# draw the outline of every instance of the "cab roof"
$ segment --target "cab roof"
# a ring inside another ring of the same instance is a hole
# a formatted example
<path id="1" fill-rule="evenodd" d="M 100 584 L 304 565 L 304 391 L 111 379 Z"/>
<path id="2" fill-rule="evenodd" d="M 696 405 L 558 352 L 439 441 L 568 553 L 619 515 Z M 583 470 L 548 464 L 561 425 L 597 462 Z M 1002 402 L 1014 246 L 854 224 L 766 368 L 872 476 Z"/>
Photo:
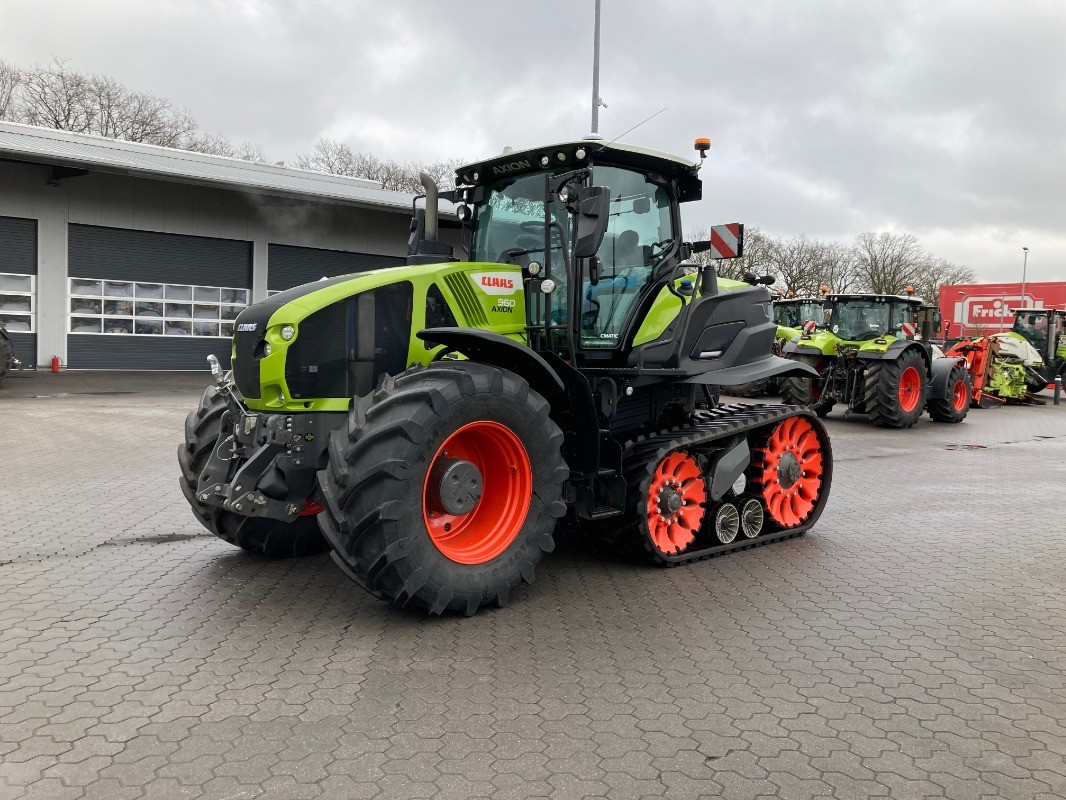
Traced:
<path id="1" fill-rule="evenodd" d="M 843 293 L 841 294 L 831 294 L 827 296 L 830 301 L 863 300 L 877 302 L 887 302 L 906 303 L 921 306 L 924 302 L 919 298 L 914 296 L 870 293 Z"/>
<path id="2" fill-rule="evenodd" d="M 1049 313 L 1057 315 L 1066 315 L 1066 310 L 1062 310 L 1053 308 L 1037 308 L 1028 307 L 1024 308 L 1011 308 L 1009 309 L 1012 314 L 1029 313 Z"/>
<path id="3" fill-rule="evenodd" d="M 503 177 L 547 170 L 577 169 L 588 165 L 590 160 L 596 163 L 657 173 L 669 179 L 677 179 L 679 184 L 680 201 L 697 200 L 702 196 L 701 183 L 698 177 L 699 164 L 692 160 L 661 151 L 634 145 L 597 140 L 574 140 L 504 153 L 493 157 L 459 167 L 456 171 L 457 185 L 483 185 L 490 184 Z"/>

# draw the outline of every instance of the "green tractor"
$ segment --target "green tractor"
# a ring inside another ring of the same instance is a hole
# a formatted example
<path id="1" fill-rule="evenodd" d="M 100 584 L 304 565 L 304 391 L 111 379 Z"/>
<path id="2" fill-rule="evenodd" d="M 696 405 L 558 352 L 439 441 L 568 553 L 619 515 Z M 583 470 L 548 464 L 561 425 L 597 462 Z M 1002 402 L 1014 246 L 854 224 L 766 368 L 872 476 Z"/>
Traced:
<path id="1" fill-rule="evenodd" d="M 14 354 L 14 347 L 9 335 L 3 323 L 0 323 L 0 381 L 1 383 L 9 372 L 20 365 Z"/>
<path id="2" fill-rule="evenodd" d="M 772 319 L 778 327 L 773 347 L 774 354 L 781 355 L 785 343 L 800 335 L 803 323 L 807 320 L 813 320 L 820 326 L 824 321 L 823 300 L 819 298 L 801 298 L 776 296 L 772 301 Z M 776 378 L 764 378 L 758 380 L 738 385 L 720 387 L 723 393 L 737 397 L 760 397 L 780 393 L 780 381 Z"/>
<path id="3" fill-rule="evenodd" d="M 455 190 L 441 195 L 456 203 L 469 260 L 460 261 L 438 236 L 438 188 L 425 174 L 426 208 L 415 210 L 407 265 L 334 278 L 288 290 L 248 307 L 236 320 L 230 374 L 212 358 L 216 380 L 186 421 L 185 442 L 179 449 L 182 488 L 198 519 L 221 538 L 248 551 L 293 556 L 329 548 L 341 571 L 383 601 L 431 613 L 473 613 L 484 604 L 504 604 L 554 546 L 555 525 L 569 512 L 611 546 L 672 564 L 801 534 L 816 522 L 827 500 L 833 468 L 826 429 L 809 409 L 779 405 L 715 405 L 714 386 L 782 375 L 813 374 L 811 368 L 770 354 L 774 333 L 765 281 L 720 282 L 712 265 L 692 274 L 687 257 L 712 245 L 682 242 L 679 204 L 701 198 L 700 162 L 641 148 L 584 140 L 505 154 L 458 169 Z M 742 227 L 726 230 L 741 250 Z"/>
<path id="4" fill-rule="evenodd" d="M 969 410 L 970 378 L 964 357 L 944 358 L 929 340 L 935 314 L 912 296 L 855 293 L 829 295 L 830 315 L 827 326 L 820 328 L 812 320 L 805 321 L 802 333 L 785 345 L 784 355 L 812 367 L 818 374 L 818 378 L 793 377 L 782 380 L 782 401 L 810 406 L 822 418 L 838 403 L 844 404 L 849 412 L 867 413 L 875 426 L 907 429 L 916 423 L 926 409 L 935 421 L 954 423 L 964 420 Z M 921 339 L 916 339 L 919 312 L 925 310 Z"/>
<path id="5" fill-rule="evenodd" d="M 1021 362 L 1026 369 L 1026 383 L 1030 393 L 1035 394 L 1052 385 L 1058 376 L 1066 380 L 1066 310 L 1025 308 L 1010 309 L 1016 318 L 1011 331 L 997 336 L 1002 339 L 1009 337 L 1029 344 L 1039 358 L 1034 358 L 1031 352 L 1021 357 Z"/>

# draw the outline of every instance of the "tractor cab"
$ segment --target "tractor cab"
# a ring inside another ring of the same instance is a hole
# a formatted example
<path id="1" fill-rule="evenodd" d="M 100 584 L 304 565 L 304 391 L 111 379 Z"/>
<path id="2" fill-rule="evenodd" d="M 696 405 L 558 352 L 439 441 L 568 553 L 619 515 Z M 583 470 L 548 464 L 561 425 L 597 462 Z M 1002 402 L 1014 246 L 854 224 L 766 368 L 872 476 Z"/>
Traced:
<path id="1" fill-rule="evenodd" d="M 1033 346 L 1048 363 L 1053 362 L 1056 356 L 1056 351 L 1066 347 L 1066 311 L 1050 309 L 1017 308 L 1010 310 L 1015 317 L 1012 332 L 1021 336 Z"/>
<path id="2" fill-rule="evenodd" d="M 823 327 L 825 323 L 824 302 L 822 298 L 776 298 L 773 303 L 773 320 L 781 328 L 800 330 L 806 322 L 813 321 L 817 327 Z"/>
<path id="3" fill-rule="evenodd" d="M 829 296 L 828 301 L 831 309 L 828 328 L 837 338 L 851 342 L 862 342 L 884 338 L 888 336 L 913 340 L 917 332 L 918 313 L 922 305 L 920 300 L 910 296 L 863 294 L 838 294 Z"/>

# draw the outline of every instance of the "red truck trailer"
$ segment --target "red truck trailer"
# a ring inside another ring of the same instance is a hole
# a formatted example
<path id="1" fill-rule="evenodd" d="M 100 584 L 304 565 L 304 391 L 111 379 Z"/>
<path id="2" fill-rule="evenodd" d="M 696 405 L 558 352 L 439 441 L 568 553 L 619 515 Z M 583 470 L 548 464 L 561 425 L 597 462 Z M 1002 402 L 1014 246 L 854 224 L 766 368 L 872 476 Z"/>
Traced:
<path id="1" fill-rule="evenodd" d="M 1022 307 L 1066 309 L 1066 282 L 1027 282 L 1024 299 L 1021 293 L 1020 282 L 942 286 L 940 290 L 939 304 L 942 320 L 941 337 L 948 341 L 986 335 L 1011 328 L 1015 319 L 1010 309 Z"/>

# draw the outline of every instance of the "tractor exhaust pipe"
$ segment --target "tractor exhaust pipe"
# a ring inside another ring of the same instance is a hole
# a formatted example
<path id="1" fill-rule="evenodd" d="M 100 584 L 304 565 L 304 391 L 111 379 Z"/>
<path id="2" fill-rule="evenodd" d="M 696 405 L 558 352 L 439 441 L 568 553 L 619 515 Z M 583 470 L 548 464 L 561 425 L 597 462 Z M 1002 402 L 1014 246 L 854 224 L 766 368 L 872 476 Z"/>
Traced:
<path id="1" fill-rule="evenodd" d="M 419 175 L 421 183 L 426 193 L 424 240 L 429 241 L 436 241 L 438 237 L 438 201 L 439 189 L 433 178 L 426 171 L 421 171 Z"/>

